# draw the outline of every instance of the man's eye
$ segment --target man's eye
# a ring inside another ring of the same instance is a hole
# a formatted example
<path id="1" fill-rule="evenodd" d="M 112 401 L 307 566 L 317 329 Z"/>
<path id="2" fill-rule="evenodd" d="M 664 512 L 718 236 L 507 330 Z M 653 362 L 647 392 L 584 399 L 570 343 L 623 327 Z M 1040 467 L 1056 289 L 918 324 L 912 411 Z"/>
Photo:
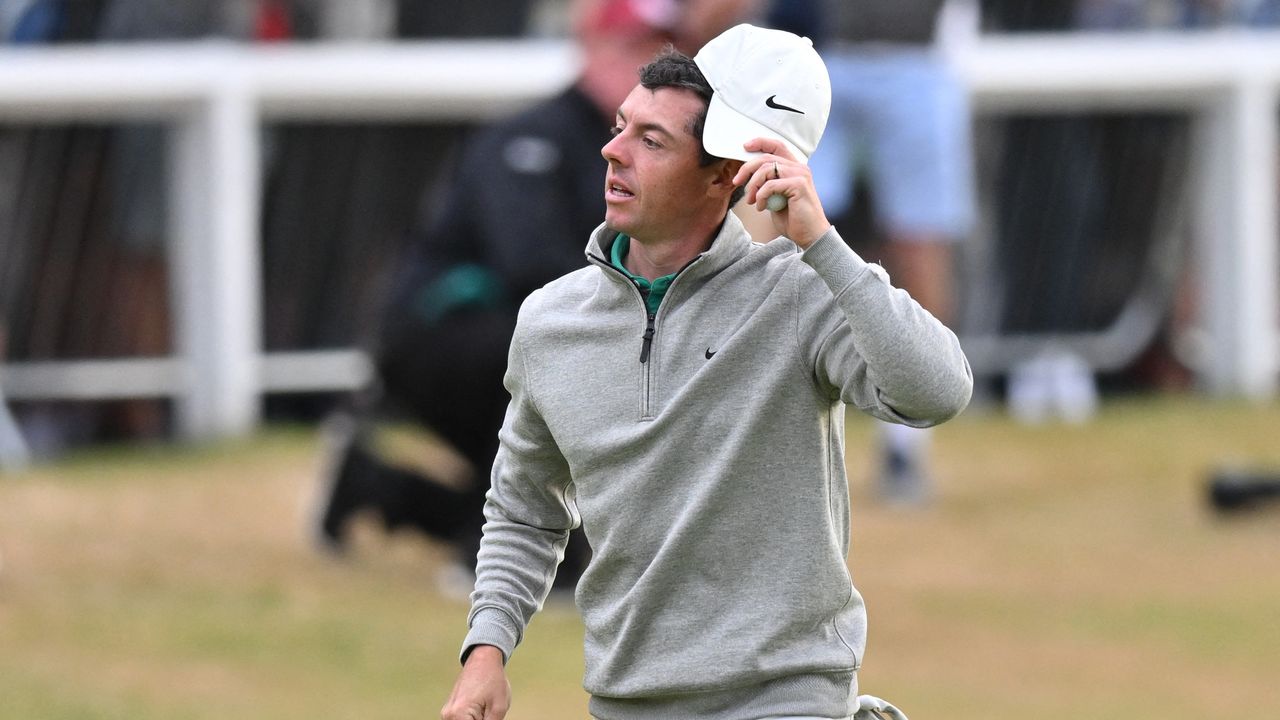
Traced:
<path id="1" fill-rule="evenodd" d="M 622 132 L 622 128 L 619 126 L 612 126 L 609 131 L 611 136 L 615 137 Z"/>
<path id="2" fill-rule="evenodd" d="M 644 137 L 643 142 L 645 145 L 647 147 L 656 149 L 662 146 L 656 141 L 649 137 Z"/>

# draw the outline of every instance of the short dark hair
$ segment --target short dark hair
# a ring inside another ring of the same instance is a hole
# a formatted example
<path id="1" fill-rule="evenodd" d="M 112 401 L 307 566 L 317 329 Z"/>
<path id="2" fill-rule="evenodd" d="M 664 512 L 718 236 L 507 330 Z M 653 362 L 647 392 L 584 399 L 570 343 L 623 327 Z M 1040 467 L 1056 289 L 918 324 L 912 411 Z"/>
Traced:
<path id="1" fill-rule="evenodd" d="M 667 45 L 651 62 L 640 69 L 639 76 L 640 85 L 652 91 L 661 88 L 680 88 L 692 91 L 702 99 L 702 108 L 686 126 L 686 131 L 698 141 L 700 154 L 699 163 L 703 168 L 723 159 L 708 153 L 702 143 L 702 137 L 709 105 L 714 90 L 692 58 Z M 745 195 L 745 186 L 737 186 L 729 199 L 730 209 Z"/>

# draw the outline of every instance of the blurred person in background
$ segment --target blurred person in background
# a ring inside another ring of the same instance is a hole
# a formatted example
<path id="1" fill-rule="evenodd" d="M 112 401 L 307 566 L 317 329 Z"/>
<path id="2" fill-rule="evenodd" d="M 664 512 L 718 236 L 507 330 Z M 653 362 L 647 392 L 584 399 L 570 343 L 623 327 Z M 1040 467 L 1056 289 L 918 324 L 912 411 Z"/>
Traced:
<path id="1" fill-rule="evenodd" d="M 853 227 L 854 199 L 871 195 L 875 257 L 880 258 L 893 279 L 937 318 L 949 325 L 956 317 L 953 281 L 953 246 L 970 234 L 975 217 L 970 113 L 967 92 L 939 48 L 938 37 L 946 0 L 781 0 L 770 7 L 770 24 L 813 37 L 832 77 L 832 110 L 826 133 L 810 163 L 824 208 L 845 227 Z M 927 501 L 932 483 L 927 465 L 929 430 L 880 422 L 878 491 L 889 502 L 906 506 Z"/>
<path id="2" fill-rule="evenodd" d="M 694 52 L 729 27 L 742 22 L 756 22 L 767 5 L 767 0 L 675 0 L 680 7 L 681 17 L 677 38 L 674 44 L 677 48 L 689 52 Z"/>
<path id="3" fill-rule="evenodd" d="M 430 207 L 464 138 L 479 124 L 471 120 L 344 121 L 309 118 L 272 123 L 264 147 L 267 169 L 264 175 L 263 224 L 264 344 L 268 351 L 316 350 L 372 342 L 380 308 L 425 201 Z M 277 7 L 274 26 L 282 36 L 342 43 L 494 39 L 514 39 L 526 36 L 535 0 L 500 0 L 482 3 L 460 3 L 441 0 L 292 0 Z M 310 420 L 331 408 L 331 397 L 291 394 L 267 398 L 267 417 Z"/>
<path id="4" fill-rule="evenodd" d="M 388 530 L 410 528 L 451 543 L 457 563 L 445 571 L 442 587 L 447 591 L 468 592 L 483 521 L 482 508 L 508 397 L 501 383 L 519 303 L 534 289 L 582 265 L 581 241 L 603 217 L 605 168 L 599 151 L 610 139 L 609 128 L 618 106 L 635 84 L 635 72 L 666 43 L 709 33 L 700 15 L 695 29 L 684 33 L 685 12 L 702 0 L 686 5 L 668 0 L 575 0 L 571 7 L 572 34 L 582 54 L 582 67 L 574 83 L 556 96 L 481 131 L 467 141 L 457 170 L 442 187 L 443 202 L 412 244 L 390 302 L 375 350 L 378 382 L 326 424 L 329 446 L 314 529 L 322 547 L 339 551 L 346 543 L 349 520 L 359 512 L 374 512 Z M 406 415 L 441 438 L 463 459 L 468 470 L 461 489 L 440 473 L 388 459 L 378 448 L 376 422 L 385 415 Z M 573 588 L 591 553 L 580 532 L 571 541 L 555 585 L 561 589 Z M 723 12 L 725 0 L 708 0 Z"/>

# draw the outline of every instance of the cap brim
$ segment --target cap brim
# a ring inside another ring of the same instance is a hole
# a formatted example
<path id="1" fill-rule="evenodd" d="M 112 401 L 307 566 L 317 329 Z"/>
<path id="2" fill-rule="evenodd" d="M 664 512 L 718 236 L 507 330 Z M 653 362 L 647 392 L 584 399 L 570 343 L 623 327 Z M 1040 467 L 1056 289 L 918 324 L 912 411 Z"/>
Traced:
<path id="1" fill-rule="evenodd" d="M 783 144 L 795 159 L 807 164 L 808 155 L 775 131 L 738 113 L 721 100 L 718 94 L 712 94 L 703 131 L 703 147 L 713 156 L 746 161 L 761 153 L 748 152 L 743 147 L 746 142 L 754 138 L 767 138 L 777 140 Z"/>

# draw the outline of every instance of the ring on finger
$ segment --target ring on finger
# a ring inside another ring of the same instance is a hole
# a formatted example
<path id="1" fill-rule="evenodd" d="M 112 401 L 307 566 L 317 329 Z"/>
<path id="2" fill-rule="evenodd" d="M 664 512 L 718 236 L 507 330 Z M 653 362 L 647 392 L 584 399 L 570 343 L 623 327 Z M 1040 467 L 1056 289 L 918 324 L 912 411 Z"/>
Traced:
<path id="1" fill-rule="evenodd" d="M 775 160 L 773 163 L 773 171 L 774 179 L 780 179 L 780 176 L 778 164 Z"/>

